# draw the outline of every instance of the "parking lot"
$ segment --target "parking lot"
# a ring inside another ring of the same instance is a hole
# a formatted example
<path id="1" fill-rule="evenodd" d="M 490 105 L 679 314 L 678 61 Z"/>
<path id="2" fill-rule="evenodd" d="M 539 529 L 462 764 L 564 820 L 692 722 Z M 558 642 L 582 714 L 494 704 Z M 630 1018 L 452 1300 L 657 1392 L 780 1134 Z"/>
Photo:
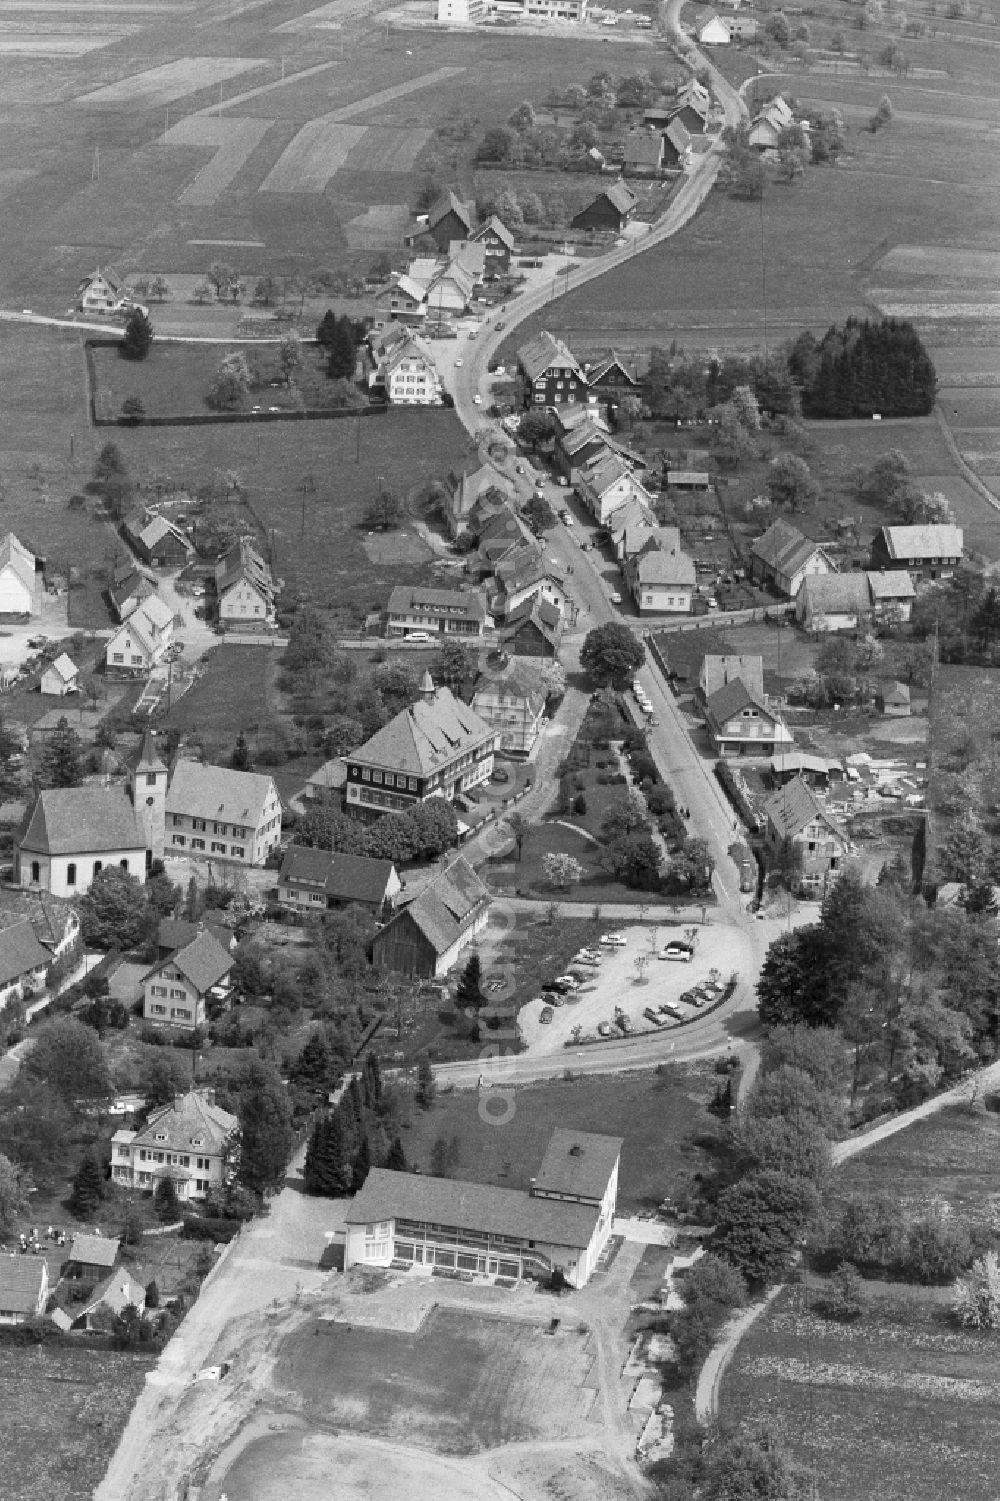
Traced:
<path id="1" fill-rule="evenodd" d="M 536 1055 L 557 1052 L 574 1039 L 575 1029 L 581 1028 L 583 1040 L 597 1037 L 600 1023 L 609 1024 L 612 1035 L 622 1035 L 614 1024 L 617 1007 L 630 1019 L 633 1035 L 662 1032 L 679 1024 L 678 1019 L 662 1015 L 660 1027 L 642 1015 L 647 1007 L 656 1010 L 663 1002 L 675 1005 L 683 1020 L 698 1015 L 699 1008 L 680 1000 L 681 993 L 708 981 L 715 971 L 723 985 L 749 963 L 746 937 L 738 928 L 716 925 L 695 928 L 694 957 L 687 963 L 658 957 L 668 943 L 683 939 L 688 929 L 648 923 L 608 931 L 620 931 L 626 940 L 621 948 L 594 944 L 603 954 L 596 967 L 578 966 L 578 972 L 586 976 L 578 990 L 564 996 L 541 993 L 521 1009 L 518 1020 L 529 1052 Z M 552 1019 L 544 1024 L 540 1018 L 546 1007 L 552 1007 Z"/>

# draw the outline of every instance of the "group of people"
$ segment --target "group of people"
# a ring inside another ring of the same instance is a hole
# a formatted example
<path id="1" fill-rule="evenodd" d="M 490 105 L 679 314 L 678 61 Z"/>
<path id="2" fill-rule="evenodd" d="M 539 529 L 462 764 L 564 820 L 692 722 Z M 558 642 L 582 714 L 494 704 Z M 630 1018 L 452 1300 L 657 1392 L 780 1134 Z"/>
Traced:
<path id="1" fill-rule="evenodd" d="M 37 1227 L 33 1227 L 29 1235 L 23 1232 L 19 1236 L 19 1250 L 22 1255 L 30 1254 L 37 1255 L 43 1251 Z M 59 1247 L 66 1245 L 66 1233 L 59 1228 L 48 1225 L 45 1239 L 52 1242 Z"/>

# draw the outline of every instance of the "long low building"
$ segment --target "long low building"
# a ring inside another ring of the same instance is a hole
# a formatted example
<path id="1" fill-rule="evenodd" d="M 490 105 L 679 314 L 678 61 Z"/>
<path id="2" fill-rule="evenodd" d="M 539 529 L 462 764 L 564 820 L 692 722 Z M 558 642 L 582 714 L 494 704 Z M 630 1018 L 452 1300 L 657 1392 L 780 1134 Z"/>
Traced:
<path id="1" fill-rule="evenodd" d="M 561 1273 L 569 1284 L 580 1288 L 588 1281 L 611 1234 L 616 1205 L 619 1161 L 623 1141 L 619 1138 L 561 1129 L 554 1131 L 537 1176 L 527 1191 L 374 1168 L 346 1214 L 345 1271 L 354 1265 L 385 1266 L 394 1261 L 512 1279 Z"/>

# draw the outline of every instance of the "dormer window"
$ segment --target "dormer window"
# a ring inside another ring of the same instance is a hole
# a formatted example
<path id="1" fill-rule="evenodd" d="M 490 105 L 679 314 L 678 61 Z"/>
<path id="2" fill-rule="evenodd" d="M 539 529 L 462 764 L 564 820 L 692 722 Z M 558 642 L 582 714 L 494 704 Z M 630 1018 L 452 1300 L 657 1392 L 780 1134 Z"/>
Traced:
<path id="1" fill-rule="evenodd" d="M 163 1132 L 157 1132 L 154 1139 L 158 1142 L 166 1142 L 168 1138 L 167 1133 Z"/>
<path id="2" fill-rule="evenodd" d="M 191 1138 L 191 1146 L 199 1147 L 204 1144 L 204 1140 L 203 1136 L 199 1135 Z"/>

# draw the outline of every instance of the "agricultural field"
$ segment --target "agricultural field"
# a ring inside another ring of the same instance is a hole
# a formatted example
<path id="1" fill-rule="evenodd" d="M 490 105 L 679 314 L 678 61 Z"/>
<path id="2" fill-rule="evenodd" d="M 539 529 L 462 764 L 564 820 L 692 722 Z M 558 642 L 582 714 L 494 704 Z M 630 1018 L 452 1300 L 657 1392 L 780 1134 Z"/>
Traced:
<path id="1" fill-rule="evenodd" d="M 995 1335 L 960 1330 L 949 1314 L 950 1290 L 874 1281 L 863 1284 L 864 1310 L 856 1323 L 841 1324 L 820 1319 L 809 1307 L 817 1282 L 811 1278 L 783 1292 L 740 1344 L 722 1385 L 720 1411 L 728 1419 L 767 1418 L 783 1433 L 800 1460 L 815 1467 L 822 1494 L 831 1501 L 854 1501 L 860 1494 L 878 1501 L 934 1501 L 961 1494 L 973 1501 L 991 1501 L 996 1493 L 995 1457 L 1000 1441 Z M 1000 1124 L 995 1116 L 957 1106 L 905 1130 L 844 1165 L 835 1176 L 836 1191 L 886 1193 L 906 1212 L 920 1212 L 938 1197 L 981 1226 L 997 1219 L 996 1161 Z"/>

